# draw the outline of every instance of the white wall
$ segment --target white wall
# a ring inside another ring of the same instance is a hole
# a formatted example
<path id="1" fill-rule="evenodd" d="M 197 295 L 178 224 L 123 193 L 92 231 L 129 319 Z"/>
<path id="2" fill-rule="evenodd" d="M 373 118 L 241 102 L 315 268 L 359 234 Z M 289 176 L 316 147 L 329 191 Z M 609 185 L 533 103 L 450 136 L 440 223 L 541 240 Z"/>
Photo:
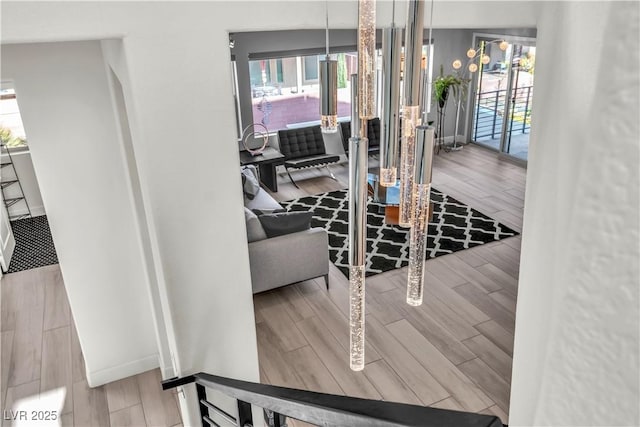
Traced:
<path id="1" fill-rule="evenodd" d="M 2 75 L 14 79 L 22 117 L 40 184 L 70 303 L 85 358 L 88 383 L 93 386 L 158 367 L 158 351 L 153 332 L 149 302 L 145 289 L 146 278 L 141 267 L 142 261 L 131 204 L 127 191 L 124 169 L 100 46 L 99 42 L 75 42 L 2 46 Z"/>
<path id="2" fill-rule="evenodd" d="M 11 157 L 13 161 L 15 170 L 19 178 L 23 193 L 33 216 L 45 215 L 45 211 L 37 179 L 35 174 L 30 151 L 26 150 L 17 150 L 11 152 Z M 27 207 L 24 203 L 20 202 L 9 208 L 9 213 L 11 217 L 28 213 Z M 16 183 L 5 189 L 6 198 L 19 197 L 20 190 Z M 2 168 L 2 173 L 3 179 L 10 179 L 13 175 L 13 171 L 9 171 L 10 167 Z M 5 154 L 1 156 L 3 162 L 8 161 L 8 156 Z"/>
<path id="3" fill-rule="evenodd" d="M 143 188 L 134 145 L 131 124 L 137 122 L 133 110 L 135 105 L 131 92 L 127 61 L 124 52 L 124 47 L 121 39 L 101 41 L 101 45 L 108 77 L 112 91 L 114 112 L 117 119 L 123 156 L 127 171 L 130 194 L 135 213 L 136 223 L 136 229 L 139 235 L 144 262 L 145 273 L 148 278 L 147 290 L 149 295 L 159 353 L 160 364 L 164 378 L 175 376 L 176 368 L 172 359 L 171 355 L 176 353 L 175 349 L 171 349 L 171 345 L 175 343 L 175 336 L 171 320 L 171 309 L 166 299 L 166 283 L 163 273 L 153 217 L 147 209 L 148 203 L 148 195 Z"/>
<path id="4" fill-rule="evenodd" d="M 638 424 L 638 103 L 638 4 L 617 2 L 441 2 L 436 3 L 434 23 L 437 28 L 493 28 L 538 27 L 536 91 L 529 163 L 514 360 L 511 425 Z M 258 379 L 255 338 L 239 179 L 234 181 L 238 159 L 229 62 L 228 31 L 322 28 L 325 2 L 144 3 L 3 3 L 2 34 L 3 43 L 45 40 L 71 40 L 122 37 L 131 80 L 129 89 L 134 98 L 132 131 L 143 188 L 147 195 L 171 306 L 181 372 L 203 370 L 239 378 Z M 356 2 L 329 4 L 342 12 L 332 14 L 332 28 L 352 28 L 356 20 Z M 391 2 L 378 4 L 379 26 L 389 23 Z M 182 148 L 199 154 L 195 159 L 180 155 Z M 398 2 L 397 17 L 404 14 L 402 2 Z"/>
<path id="5" fill-rule="evenodd" d="M 559 2 L 541 5 L 538 23 L 535 94 L 527 179 L 509 423 L 514 426 L 547 425 L 640 425 L 639 404 L 639 258 L 639 128 L 638 124 L 639 110 L 639 4 L 616 2 Z"/>

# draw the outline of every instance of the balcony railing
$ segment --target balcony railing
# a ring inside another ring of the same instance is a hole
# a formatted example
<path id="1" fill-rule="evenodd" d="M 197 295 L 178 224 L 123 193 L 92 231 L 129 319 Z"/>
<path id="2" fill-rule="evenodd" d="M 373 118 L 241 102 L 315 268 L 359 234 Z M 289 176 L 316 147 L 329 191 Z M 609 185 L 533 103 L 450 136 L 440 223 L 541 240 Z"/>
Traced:
<path id="1" fill-rule="evenodd" d="M 503 122 L 505 111 L 505 101 L 507 98 L 507 89 L 484 92 L 479 93 L 476 100 L 475 119 L 473 138 L 474 141 L 485 139 L 495 139 L 499 137 L 502 131 Z M 531 117 L 531 103 L 533 86 L 526 86 L 512 90 L 511 96 L 508 100 L 511 104 L 510 105 L 509 119 L 513 122 L 509 125 L 510 132 L 528 133 L 530 129 Z"/>

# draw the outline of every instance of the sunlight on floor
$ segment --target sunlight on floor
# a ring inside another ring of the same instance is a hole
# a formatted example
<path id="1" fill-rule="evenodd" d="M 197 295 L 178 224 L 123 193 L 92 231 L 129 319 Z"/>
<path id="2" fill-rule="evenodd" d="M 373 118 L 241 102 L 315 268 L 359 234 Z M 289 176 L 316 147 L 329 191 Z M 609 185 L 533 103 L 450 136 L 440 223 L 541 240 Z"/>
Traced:
<path id="1" fill-rule="evenodd" d="M 61 426 L 61 414 L 67 391 L 65 387 L 62 387 L 18 400 L 10 410 L 6 410 L 3 416 L 4 419 L 13 421 L 13 425 L 17 427 L 46 426 Z"/>

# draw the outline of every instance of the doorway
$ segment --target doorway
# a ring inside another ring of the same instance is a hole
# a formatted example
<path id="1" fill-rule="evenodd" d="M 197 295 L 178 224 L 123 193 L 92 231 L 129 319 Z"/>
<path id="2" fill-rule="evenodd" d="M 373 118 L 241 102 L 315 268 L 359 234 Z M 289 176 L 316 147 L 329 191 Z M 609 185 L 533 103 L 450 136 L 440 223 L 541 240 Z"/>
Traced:
<path id="1" fill-rule="evenodd" d="M 474 93 L 473 97 L 471 141 L 524 162 L 528 161 L 529 135 L 531 124 L 531 111 L 533 99 L 533 79 L 535 68 L 535 40 L 524 38 L 513 40 L 507 39 L 507 47 L 503 50 L 495 43 L 496 37 L 476 36 L 476 43 L 481 44 L 490 61 L 482 66 L 472 85 Z"/>

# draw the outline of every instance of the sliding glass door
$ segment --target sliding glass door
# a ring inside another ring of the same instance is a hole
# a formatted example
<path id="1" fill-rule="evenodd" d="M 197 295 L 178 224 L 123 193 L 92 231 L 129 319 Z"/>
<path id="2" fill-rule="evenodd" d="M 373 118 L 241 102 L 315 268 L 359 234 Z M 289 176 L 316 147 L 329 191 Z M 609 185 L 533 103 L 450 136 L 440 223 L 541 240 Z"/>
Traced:
<path id="1" fill-rule="evenodd" d="M 471 137 L 472 141 L 525 161 L 528 156 L 529 134 L 533 93 L 533 77 L 535 66 L 535 46 L 531 43 L 509 43 L 506 50 L 501 50 L 497 44 L 490 39 L 479 38 L 479 41 L 486 41 L 485 52 L 491 60 L 481 67 L 474 85 L 474 95 L 472 132 Z"/>

